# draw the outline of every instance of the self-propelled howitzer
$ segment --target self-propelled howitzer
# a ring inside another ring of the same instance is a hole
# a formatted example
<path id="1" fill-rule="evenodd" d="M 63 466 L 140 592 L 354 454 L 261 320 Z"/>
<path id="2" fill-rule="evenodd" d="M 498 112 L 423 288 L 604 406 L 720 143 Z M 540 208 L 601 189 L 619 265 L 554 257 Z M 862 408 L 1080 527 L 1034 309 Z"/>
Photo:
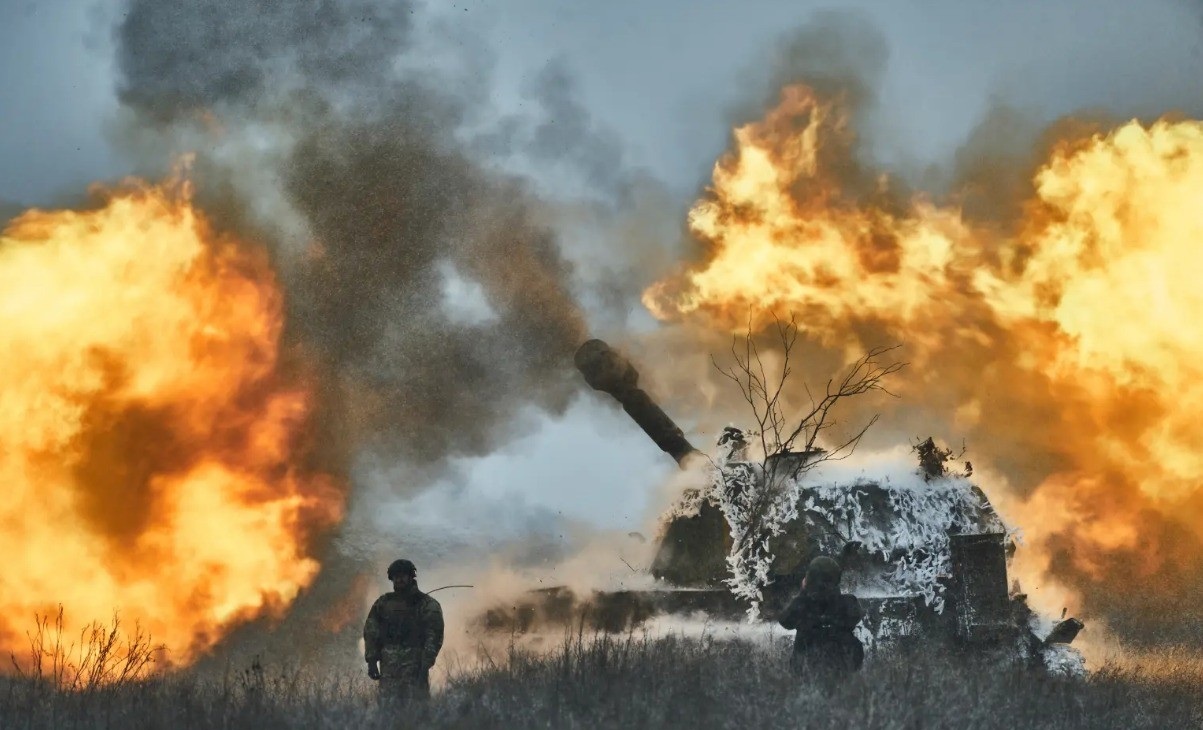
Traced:
<path id="1" fill-rule="evenodd" d="M 797 486 L 797 517 L 770 541 L 772 558 L 762 590 L 761 617 L 771 619 L 796 591 L 810 559 L 821 554 L 836 556 L 844 567 L 844 589 L 858 595 L 867 614 L 859 635 L 873 649 L 917 642 L 1007 657 L 1062 671 L 1080 671 L 1081 658 L 1066 646 L 1083 626 L 1075 619 L 1045 624 L 1028 608 L 1026 597 L 1008 586 L 1008 560 L 1014 546 L 1005 525 L 982 490 L 958 474 L 932 476 L 918 470 L 911 479 L 859 477 L 850 481 L 826 480 L 808 473 Z M 550 620 L 576 621 L 587 615 L 597 628 L 620 630 L 662 613 L 702 613 L 712 619 L 742 619 L 749 604 L 734 596 L 729 562 L 733 530 L 723 503 L 726 494 L 744 487 L 737 480 L 766 479 L 763 475 L 798 474 L 813 454 L 779 453 L 759 462 L 748 459 L 740 431 L 729 427 L 720 438 L 716 457 L 709 461 L 714 480 L 710 489 L 677 506 L 661 531 L 650 571 L 657 584 L 656 590 L 603 592 L 581 599 L 565 589 L 546 589 L 527 606 L 517 608 L 518 629 Z M 612 396 L 652 440 L 683 467 L 698 453 L 670 417 L 639 387 L 636 367 L 601 340 L 589 340 L 578 349 L 574 362 L 590 386 Z M 512 630 L 514 616 L 494 615 Z"/>

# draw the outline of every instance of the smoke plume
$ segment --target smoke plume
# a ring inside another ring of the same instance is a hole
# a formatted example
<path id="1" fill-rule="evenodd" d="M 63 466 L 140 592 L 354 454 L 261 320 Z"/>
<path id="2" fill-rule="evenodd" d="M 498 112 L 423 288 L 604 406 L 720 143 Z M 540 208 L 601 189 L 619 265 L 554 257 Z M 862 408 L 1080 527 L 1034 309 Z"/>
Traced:
<path id="1" fill-rule="evenodd" d="M 214 0 L 132 0 L 118 28 L 119 96 L 133 119 L 126 143 L 145 158 L 159 158 L 165 150 L 195 149 L 198 198 L 216 222 L 269 245 L 284 291 L 286 341 L 314 363 L 320 377 L 321 424 L 328 466 L 357 481 L 349 520 L 373 511 L 359 504 L 388 492 L 410 495 L 446 475 L 451 459 L 490 453 L 520 431 L 532 408 L 561 414 L 579 385 L 570 357 L 585 335 L 574 273 L 527 182 L 501 172 L 472 142 L 491 121 L 481 97 L 488 84 L 487 59 L 466 56 L 440 60 L 444 30 L 413 3 L 366 0 L 269 4 Z M 288 619 L 299 627 L 325 622 L 352 596 L 357 609 L 365 588 L 354 580 L 383 555 L 412 545 L 403 528 L 387 542 L 368 540 L 348 523 L 335 549 L 323 556 L 324 573 Z M 526 152 L 542 163 L 582 151 L 572 140 L 597 131 L 572 98 L 568 79 L 553 66 L 531 90 L 552 113 L 567 113 L 570 126 L 518 129 Z M 564 162 L 589 182 L 621 189 L 622 173 L 605 150 Z M 335 621 L 348 648 L 357 622 Z M 240 634 L 237 643 L 258 647 L 262 639 Z"/>
<path id="2" fill-rule="evenodd" d="M 202 171 L 206 187 L 230 186 L 238 198 L 275 194 L 300 224 L 286 230 L 275 211 L 268 216 L 288 298 L 288 332 L 329 370 L 328 399 L 346 404 L 342 425 L 347 442 L 419 464 L 490 451 L 504 436 L 503 427 L 519 408 L 531 404 L 557 412 L 565 407 L 572 383 L 566 365 L 584 330 L 572 292 L 572 271 L 560 254 L 554 232 L 536 222 L 533 203 L 522 182 L 488 171 L 462 153 L 454 132 L 471 109 L 455 84 L 438 87 L 441 72 L 406 73 L 407 53 L 420 46 L 412 4 L 388 2 L 304 3 L 302 8 L 232 2 L 135 2 L 120 27 L 121 99 L 146 124 L 189 133 L 200 116 L 221 129 L 214 144 L 252 145 L 241 129 L 262 128 L 270 131 L 271 158 L 242 149 L 272 170 L 263 180 L 277 190 L 248 190 L 236 177 L 244 171 L 224 156 Z M 471 317 L 458 316 L 450 299 L 456 287 L 469 287 L 481 299 Z"/>

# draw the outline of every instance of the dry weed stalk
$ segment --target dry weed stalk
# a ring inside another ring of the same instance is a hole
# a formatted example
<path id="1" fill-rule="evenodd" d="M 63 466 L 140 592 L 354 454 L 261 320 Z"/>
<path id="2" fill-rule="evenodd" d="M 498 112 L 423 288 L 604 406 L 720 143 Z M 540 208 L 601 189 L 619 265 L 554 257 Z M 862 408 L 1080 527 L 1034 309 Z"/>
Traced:
<path id="1" fill-rule="evenodd" d="M 153 643 L 150 635 L 136 622 L 132 631 L 123 631 L 120 616 L 116 613 L 107 625 L 95 620 L 81 630 L 77 641 L 68 641 L 63 608 L 60 604 L 55 614 L 35 614 L 34 628 L 26 633 L 29 643 L 28 660 L 23 662 L 10 652 L 10 661 L 18 676 L 39 685 L 47 685 L 62 691 L 90 691 L 104 687 L 113 688 L 131 684 L 149 675 L 158 656 L 165 651 L 165 647 Z"/>

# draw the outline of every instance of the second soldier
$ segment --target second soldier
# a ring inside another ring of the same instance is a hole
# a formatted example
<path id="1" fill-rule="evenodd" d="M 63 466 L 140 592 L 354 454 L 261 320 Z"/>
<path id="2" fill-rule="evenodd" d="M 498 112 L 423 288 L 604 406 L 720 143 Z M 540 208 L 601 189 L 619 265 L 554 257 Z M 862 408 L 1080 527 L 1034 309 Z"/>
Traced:
<path id="1" fill-rule="evenodd" d="M 864 615 L 855 595 L 840 593 L 839 587 L 842 571 L 840 565 L 831 557 L 819 556 L 810 563 L 800 592 L 780 616 L 779 622 L 784 628 L 796 630 L 794 649 L 790 659 L 791 669 L 797 674 L 818 679 L 827 679 L 860 669 L 864 658 L 863 647 L 853 631 Z"/>

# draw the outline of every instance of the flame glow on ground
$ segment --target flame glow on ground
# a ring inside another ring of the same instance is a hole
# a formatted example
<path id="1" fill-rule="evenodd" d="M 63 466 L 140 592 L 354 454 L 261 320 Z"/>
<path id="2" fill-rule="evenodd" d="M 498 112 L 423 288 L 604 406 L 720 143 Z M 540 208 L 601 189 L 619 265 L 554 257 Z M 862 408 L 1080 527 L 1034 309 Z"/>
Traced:
<path id="1" fill-rule="evenodd" d="M 796 85 L 764 119 L 735 130 L 735 148 L 715 166 L 712 185 L 690 213 L 688 225 L 703 250 L 699 262 L 647 290 L 643 301 L 655 315 L 728 331 L 744 331 L 751 311 L 756 328 L 772 316 L 793 316 L 811 339 L 826 346 L 858 352 L 875 345 L 901 343 L 913 368 L 898 384 L 903 396 L 895 421 L 906 424 L 905 409 L 941 414 L 949 440 L 966 437 L 975 462 L 986 462 L 1019 498 L 1009 516 L 1027 532 L 1029 571 L 1068 579 L 1090 608 L 1138 614 L 1160 609 L 1161 598 L 1198 595 L 1203 584 L 1203 488 L 1203 328 L 1203 289 L 1197 281 L 1203 262 L 1203 123 L 1192 121 L 1131 122 L 1110 130 L 1069 133 L 1050 147 L 1012 221 L 975 222 L 953 203 L 936 204 L 928 197 L 898 193 L 889 177 L 866 171 L 856 160 L 856 141 L 843 106 Z"/>
<path id="2" fill-rule="evenodd" d="M 0 653 L 24 656 L 33 617 L 63 605 L 69 634 L 92 620 L 108 621 L 116 610 L 127 627 L 137 622 L 166 648 L 169 663 L 186 664 L 239 622 L 266 614 L 278 615 L 316 575 L 319 565 L 306 551 L 317 532 L 339 520 L 343 493 L 331 477 L 302 469 L 312 405 L 306 382 L 281 372 L 282 299 L 264 254 L 214 232 L 192 205 L 186 183 L 155 187 L 132 183 L 124 190 L 104 193 L 103 206 L 91 211 L 29 211 L 12 222 L 0 239 L 0 348 L 0 473 L 5 497 L 0 508 L 0 551 L 7 556 L 0 578 Z"/>

